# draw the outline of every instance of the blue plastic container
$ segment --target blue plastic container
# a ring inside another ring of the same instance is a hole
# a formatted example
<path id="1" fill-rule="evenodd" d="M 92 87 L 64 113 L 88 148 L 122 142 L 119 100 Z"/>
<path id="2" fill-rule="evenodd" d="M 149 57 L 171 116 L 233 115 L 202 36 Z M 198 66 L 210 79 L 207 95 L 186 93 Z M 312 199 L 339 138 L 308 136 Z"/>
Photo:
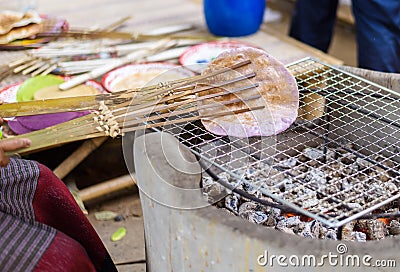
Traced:
<path id="1" fill-rule="evenodd" d="M 266 0 L 203 0 L 203 5 L 206 22 L 209 30 L 212 34 L 219 36 L 224 36 L 233 37 L 250 35 L 257 32 L 263 20 L 264 12 L 266 5 Z"/>

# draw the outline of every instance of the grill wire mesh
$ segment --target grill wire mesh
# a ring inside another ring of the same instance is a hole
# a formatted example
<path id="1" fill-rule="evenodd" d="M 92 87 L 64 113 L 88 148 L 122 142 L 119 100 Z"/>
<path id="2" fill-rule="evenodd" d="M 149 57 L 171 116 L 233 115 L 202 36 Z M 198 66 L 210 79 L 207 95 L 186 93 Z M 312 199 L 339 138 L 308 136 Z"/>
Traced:
<path id="1" fill-rule="evenodd" d="M 300 94 L 300 107 L 298 119 L 288 130 L 274 137 L 253 137 L 246 139 L 214 135 L 204 129 L 200 121 L 166 126 L 161 129 L 173 135 L 200 157 L 211 169 L 236 186 L 240 186 L 260 198 L 272 200 L 291 208 L 330 227 L 338 227 L 365 214 L 372 212 L 400 197 L 399 185 L 400 159 L 399 154 L 400 118 L 400 95 L 392 91 L 311 58 L 307 58 L 286 66 L 296 78 Z"/>

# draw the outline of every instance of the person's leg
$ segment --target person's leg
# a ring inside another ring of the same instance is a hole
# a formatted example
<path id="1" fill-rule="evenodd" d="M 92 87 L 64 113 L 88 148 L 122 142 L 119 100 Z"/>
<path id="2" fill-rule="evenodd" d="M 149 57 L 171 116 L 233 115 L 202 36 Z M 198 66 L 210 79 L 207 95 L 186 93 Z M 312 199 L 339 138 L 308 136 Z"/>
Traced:
<path id="1" fill-rule="evenodd" d="M 38 163 L 40 174 L 37 184 L 37 188 L 33 200 L 33 208 L 35 212 L 35 220 L 52 227 L 64 233 L 81 244 L 86 250 L 97 271 L 117 271 L 105 247 L 90 222 L 82 212 L 68 189 L 63 182 L 58 179 L 50 169 Z"/>
<path id="2" fill-rule="evenodd" d="M 107 251 L 98 235 L 78 206 L 65 184 L 52 173 L 50 169 L 33 161 L 11 158 L 8 167 L 0 167 L 0 250 L 5 254 L 0 254 L 0 271 L 31 271 L 33 266 L 41 259 L 41 266 L 48 265 L 56 270 L 57 266 L 68 259 L 53 263 L 48 263 L 67 254 L 71 258 L 78 255 L 80 256 L 71 267 L 89 267 L 91 263 L 97 271 L 117 271 Z M 24 262 L 19 261 L 15 258 L 22 258 Z M 66 236 L 59 234 L 63 232 Z M 3 269 L 8 267 L 14 269 Z"/>
<path id="3" fill-rule="evenodd" d="M 356 26 L 358 53 L 358 67 L 385 72 L 400 72 L 400 0 L 353 0 L 352 2 L 354 15 L 356 20 Z"/>
<path id="4" fill-rule="evenodd" d="M 292 37 L 298 40 L 325 52 L 327 52 L 331 41 L 334 26 L 336 18 L 336 12 L 338 4 L 338 0 L 297 0 L 293 11 L 289 34 Z"/>

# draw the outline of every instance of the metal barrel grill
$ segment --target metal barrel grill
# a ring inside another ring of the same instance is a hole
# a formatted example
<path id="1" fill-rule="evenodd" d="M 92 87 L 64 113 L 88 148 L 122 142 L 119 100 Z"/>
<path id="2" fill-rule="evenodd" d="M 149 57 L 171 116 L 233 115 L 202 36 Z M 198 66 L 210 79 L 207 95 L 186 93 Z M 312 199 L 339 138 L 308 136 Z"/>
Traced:
<path id="1" fill-rule="evenodd" d="M 400 119 L 400 94 L 384 87 L 311 58 L 306 58 L 286 66 L 296 77 L 300 94 L 300 106 L 298 119 L 288 130 L 273 137 L 264 137 L 238 138 L 214 135 L 205 130 L 200 121 L 164 126 L 161 131 L 172 135 L 195 155 L 203 169 L 203 188 L 212 177 L 217 180 L 226 188 L 228 193 L 234 192 L 259 203 L 279 208 L 283 211 L 302 215 L 315 220 L 328 227 L 335 228 L 359 218 L 386 217 L 397 217 L 399 213 L 382 212 L 382 207 L 397 207 L 396 199 L 400 197 L 399 187 L 400 159 L 399 153 Z M 151 234 L 151 227 L 147 227 L 145 214 L 145 230 Z M 141 174 L 138 170 L 138 179 L 140 187 Z M 141 200 L 146 210 L 147 200 Z M 142 164 L 141 157 L 134 165 Z M 287 246 L 277 247 L 277 251 L 281 250 Z M 214 201 L 222 200 L 217 196 Z M 284 240 L 289 240 L 285 235 Z"/>

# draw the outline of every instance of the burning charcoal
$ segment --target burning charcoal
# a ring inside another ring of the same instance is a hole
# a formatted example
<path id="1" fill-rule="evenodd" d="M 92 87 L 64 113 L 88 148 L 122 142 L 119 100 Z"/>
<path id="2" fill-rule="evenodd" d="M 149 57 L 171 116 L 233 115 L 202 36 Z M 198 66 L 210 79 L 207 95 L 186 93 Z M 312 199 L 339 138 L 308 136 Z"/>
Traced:
<path id="1" fill-rule="evenodd" d="M 375 172 L 375 176 L 376 174 L 382 182 L 386 182 L 390 179 L 390 175 L 388 174 L 386 170 L 385 170 L 380 167 L 374 167 Z"/>
<path id="2" fill-rule="evenodd" d="M 285 168 L 291 168 L 295 166 L 296 166 L 297 162 L 297 159 L 294 157 L 287 159 L 280 162 L 279 165 L 280 167 Z"/>
<path id="3" fill-rule="evenodd" d="M 267 214 L 266 214 L 261 211 L 255 211 L 254 213 L 250 215 L 249 220 L 257 224 L 262 224 L 266 222 L 268 218 Z"/>
<path id="4" fill-rule="evenodd" d="M 360 209 L 363 207 L 358 203 L 354 203 L 350 202 L 352 203 L 347 203 L 348 206 L 353 209 L 358 210 L 356 209 Z"/>
<path id="5" fill-rule="evenodd" d="M 367 236 L 365 233 L 361 232 L 352 232 L 352 241 L 362 242 L 366 242 Z"/>
<path id="6" fill-rule="evenodd" d="M 240 185 L 242 185 L 242 189 L 247 192 L 251 194 L 254 194 L 258 192 L 258 188 L 247 182 L 245 184 L 244 182 Z"/>
<path id="7" fill-rule="evenodd" d="M 300 162 L 307 162 L 308 160 L 308 158 L 306 156 L 302 155 L 300 155 L 298 159 Z"/>
<path id="8" fill-rule="evenodd" d="M 355 162 L 357 157 L 354 154 L 350 153 L 346 153 L 342 154 L 342 156 L 340 160 L 342 164 L 349 165 Z"/>
<path id="9" fill-rule="evenodd" d="M 328 228 L 327 232 L 326 232 L 324 237 L 321 237 L 321 238 L 329 240 L 337 240 L 337 232 L 335 230 L 329 229 Z"/>
<path id="10" fill-rule="evenodd" d="M 315 198 L 311 198 L 311 199 L 304 200 L 302 203 L 302 208 L 304 209 L 308 209 L 312 207 L 317 206 L 319 204 L 319 200 Z"/>
<path id="11" fill-rule="evenodd" d="M 311 221 L 306 223 L 304 229 L 300 234 L 302 236 L 308 238 L 319 238 L 321 225 L 318 221 L 314 220 Z"/>
<path id="12" fill-rule="evenodd" d="M 358 220 L 355 225 L 355 230 L 360 231 L 366 233 L 368 239 L 371 240 L 378 240 L 382 239 L 386 236 L 387 232 L 387 228 L 385 223 L 382 221 L 378 219 L 373 219 L 375 220 Z"/>
<path id="13" fill-rule="evenodd" d="M 364 169 L 373 167 L 373 164 L 364 159 L 360 158 L 358 158 L 356 159 L 356 163 L 362 171 L 362 169 Z"/>
<path id="14" fill-rule="evenodd" d="M 252 168 L 247 168 L 244 173 L 244 178 L 250 180 L 251 180 L 255 178 L 257 173 L 256 169 Z"/>
<path id="15" fill-rule="evenodd" d="M 351 221 L 343 226 L 342 231 L 342 240 L 353 241 L 354 237 L 352 235 L 354 229 L 355 223 L 355 221 Z"/>
<path id="16" fill-rule="evenodd" d="M 347 176 L 353 175 L 354 174 L 358 172 L 358 166 L 355 164 L 347 164 L 349 165 L 343 164 L 342 168 L 342 172 Z"/>
<path id="17" fill-rule="evenodd" d="M 228 183 L 230 183 L 231 179 L 231 177 L 228 173 L 224 172 L 221 173 L 217 176 L 222 180 Z"/>
<path id="18" fill-rule="evenodd" d="M 274 187 L 279 189 L 282 192 L 284 192 L 286 188 L 287 185 L 289 184 L 293 184 L 291 179 L 290 178 L 286 178 L 282 180 L 281 180 L 277 183 L 274 185 Z"/>
<path id="19" fill-rule="evenodd" d="M 225 197 L 225 207 L 229 210 L 236 214 L 238 213 L 239 202 L 239 198 L 238 196 L 234 194 L 235 195 L 229 195 Z"/>
<path id="20" fill-rule="evenodd" d="M 345 180 L 341 180 L 341 189 L 344 190 L 348 190 L 352 189 L 353 185 L 350 183 L 348 179 L 343 179 Z M 337 181 L 336 179 L 335 181 Z"/>
<path id="21" fill-rule="evenodd" d="M 281 210 L 277 208 L 273 208 L 270 213 L 272 215 L 275 217 L 277 217 L 281 216 Z"/>
<path id="22" fill-rule="evenodd" d="M 275 227 L 277 223 L 276 219 L 273 215 L 269 214 L 267 219 L 264 223 L 265 226 L 271 227 Z"/>
<path id="23" fill-rule="evenodd" d="M 390 223 L 389 230 L 389 234 L 394 235 L 399 235 L 400 233 L 400 222 L 396 220 L 392 220 Z"/>
<path id="24" fill-rule="evenodd" d="M 332 163 L 325 168 L 327 168 L 326 171 L 328 177 L 331 178 L 340 178 L 342 174 L 342 168 L 340 164 L 338 163 Z"/>
<path id="25" fill-rule="evenodd" d="M 203 193 L 210 203 L 214 203 L 223 197 L 226 193 L 226 191 L 224 187 L 218 183 L 213 180 L 212 178 L 208 177 L 203 177 L 202 181 L 203 183 Z"/>
<path id="26" fill-rule="evenodd" d="M 326 174 L 322 171 L 318 169 L 311 169 L 308 173 L 305 179 L 307 181 L 319 184 L 321 185 L 326 184 L 327 180 L 326 178 Z"/>
<path id="27" fill-rule="evenodd" d="M 328 149 L 325 156 L 326 156 L 326 161 L 329 162 L 327 161 L 332 161 L 336 159 L 336 152 L 331 149 Z"/>
<path id="28" fill-rule="evenodd" d="M 303 150 L 304 156 L 312 160 L 318 160 L 323 158 L 324 157 L 324 153 L 323 150 L 322 150 L 315 148 L 308 147 Z"/>
<path id="29" fill-rule="evenodd" d="M 392 182 L 385 182 L 383 185 L 383 188 L 384 186 L 385 190 L 390 191 L 394 191 L 398 190 L 398 187 Z"/>
<path id="30" fill-rule="evenodd" d="M 295 226 L 299 225 L 304 223 L 301 221 L 299 216 L 292 216 L 287 218 L 286 218 L 278 222 L 277 226 L 284 227 L 293 228 Z"/>
<path id="31" fill-rule="evenodd" d="M 257 204 L 253 202 L 246 202 L 242 204 L 241 204 L 238 211 L 239 212 L 239 216 L 245 219 L 250 220 L 250 218 L 256 211 Z"/>

